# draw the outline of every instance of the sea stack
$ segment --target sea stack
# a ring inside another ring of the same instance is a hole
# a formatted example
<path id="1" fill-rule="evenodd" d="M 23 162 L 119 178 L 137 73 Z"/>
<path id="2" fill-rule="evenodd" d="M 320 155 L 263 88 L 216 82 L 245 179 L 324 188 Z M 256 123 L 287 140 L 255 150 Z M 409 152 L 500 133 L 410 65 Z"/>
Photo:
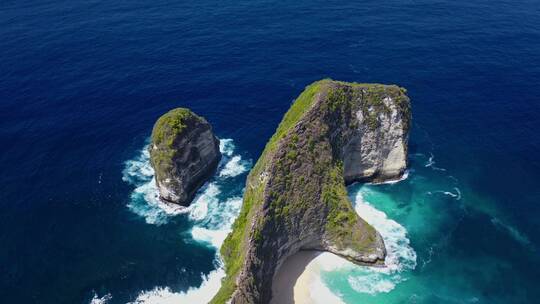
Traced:
<path id="1" fill-rule="evenodd" d="M 214 174 L 220 160 L 219 141 L 213 133 L 211 125 L 202 117 L 185 108 L 176 108 L 161 116 L 155 124 L 152 132 L 150 148 L 151 164 L 154 169 L 156 182 L 159 192 L 160 199 L 166 202 L 189 206 L 199 188 Z"/>
<path id="2" fill-rule="evenodd" d="M 405 89 L 391 85 L 348 83 L 330 80 L 322 80 L 312 84 L 299 96 L 286 114 L 248 177 L 241 211 L 221 249 L 226 272 L 221 288 L 210 303 L 255 304 L 268 304 L 272 297 L 272 284 L 274 275 L 286 259 L 300 250 L 328 251 L 360 265 L 383 266 L 386 255 L 384 241 L 379 233 L 356 213 L 348 197 L 346 185 L 355 181 L 368 182 L 382 182 L 401 178 L 406 169 L 408 136 L 411 118 L 410 103 Z"/>

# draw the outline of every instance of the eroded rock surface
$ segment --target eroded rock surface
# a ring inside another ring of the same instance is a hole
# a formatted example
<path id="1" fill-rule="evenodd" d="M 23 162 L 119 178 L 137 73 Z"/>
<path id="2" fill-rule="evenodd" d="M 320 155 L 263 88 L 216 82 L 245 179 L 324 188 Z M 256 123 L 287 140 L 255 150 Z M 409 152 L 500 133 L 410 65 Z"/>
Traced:
<path id="1" fill-rule="evenodd" d="M 156 182 L 159 190 L 160 198 L 164 201 L 187 206 L 191 203 L 198 189 L 214 174 L 220 160 L 219 141 L 213 133 L 211 126 L 205 119 L 184 108 L 178 108 L 170 111 L 159 118 L 153 128 L 150 149 L 151 162 L 155 172 Z"/>
<path id="2" fill-rule="evenodd" d="M 248 178 L 241 212 L 221 249 L 221 253 L 225 263 L 227 276 L 212 303 L 269 303 L 272 296 L 272 281 L 277 270 L 288 257 L 300 250 L 321 250 L 331 252 L 358 264 L 375 266 L 383 264 L 386 253 L 382 237 L 354 211 L 347 194 L 346 183 L 357 181 L 372 181 L 379 182 L 400 177 L 406 169 L 408 133 L 411 119 L 410 104 L 404 89 L 391 85 L 347 83 L 329 80 L 322 80 L 311 85 L 301 94 L 286 114 Z"/>
<path id="3" fill-rule="evenodd" d="M 380 182 L 399 178 L 404 172 L 407 166 L 408 119 L 404 120 L 402 111 L 396 104 L 394 98 L 400 98 L 402 97 L 383 97 L 381 106 L 368 106 L 366 115 L 363 110 L 356 111 L 356 120 L 359 126 L 353 133 L 348 143 L 343 147 L 344 173 L 345 182 L 349 184 L 357 181 L 361 182 L 363 181 Z M 370 117 L 376 116 L 377 123 L 377 127 L 372 127 L 369 121 Z"/>

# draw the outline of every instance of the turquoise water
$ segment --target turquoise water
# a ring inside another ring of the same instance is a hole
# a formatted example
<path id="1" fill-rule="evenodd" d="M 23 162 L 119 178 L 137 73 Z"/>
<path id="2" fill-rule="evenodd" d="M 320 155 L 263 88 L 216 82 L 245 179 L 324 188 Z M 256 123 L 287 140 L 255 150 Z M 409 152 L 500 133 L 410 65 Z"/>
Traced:
<path id="1" fill-rule="evenodd" d="M 409 155 L 410 167 L 403 180 L 382 184 L 355 184 L 348 187 L 350 198 L 358 214 L 375 227 L 384 238 L 388 253 L 385 268 L 360 267 L 335 257 L 322 260 L 320 280 L 341 303 L 507 303 L 512 300 L 518 303 L 528 303 L 527 294 L 517 287 L 521 284 L 535 284 L 512 275 L 514 271 L 506 259 L 482 253 L 485 242 L 491 242 L 495 232 L 496 248 L 504 246 L 527 253 L 534 257 L 536 249 L 527 236 L 520 232 L 501 210 L 497 210 L 495 202 L 478 196 L 464 185 L 445 168 L 439 166 L 433 153 L 415 153 Z M 191 207 L 175 209 L 169 205 L 163 205 L 158 199 L 146 148 L 133 160 L 127 161 L 124 173 L 124 179 L 137 185 L 127 206 L 133 213 L 145 219 L 147 224 L 161 226 L 178 217 L 187 217 L 191 223 L 189 234 L 194 242 L 217 250 L 221 245 L 241 207 L 242 180 L 234 178 L 245 175 L 253 163 L 241 157 L 231 139 L 221 139 L 221 148 L 225 156 L 214 179 L 202 189 Z M 221 279 L 225 275 L 216 250 L 213 270 L 203 277 L 202 284 L 182 292 L 161 286 L 141 291 L 133 303 L 205 303 L 219 288 Z M 108 302 L 109 294 L 94 297 L 94 303 Z M 312 289 L 312 297 L 317 298 L 318 290 Z M 318 296 L 322 304 L 329 298 Z M 509 282 L 499 276 L 509 276 Z M 502 281 L 509 285 L 502 286 Z"/>
<path id="2" fill-rule="evenodd" d="M 534 284 L 534 282 L 522 282 L 512 275 L 514 269 L 505 259 L 477 253 L 483 249 L 477 248 L 487 241 L 495 241 L 494 246 L 517 250 L 535 254 L 536 250 L 527 238 L 496 210 L 494 202 L 464 193 L 463 184 L 444 168 L 437 167 L 433 155 L 418 153 L 411 155 L 412 168 L 407 179 L 394 184 L 372 185 L 354 185 L 349 188 L 351 200 L 355 203 L 358 213 L 379 230 L 387 244 L 396 249 L 389 248 L 390 266 L 391 270 L 377 270 L 349 265 L 321 272 L 323 282 L 346 303 L 508 303 L 512 301 L 519 303 L 528 303 L 527 292 L 520 288 L 520 284 Z M 387 218 L 381 220 L 360 206 L 370 206 L 385 213 Z M 486 240 L 486 231 L 497 230 L 501 234 Z M 477 224 L 471 225 L 473 219 L 483 221 L 483 227 Z M 456 243 L 464 247 L 456 248 Z"/>

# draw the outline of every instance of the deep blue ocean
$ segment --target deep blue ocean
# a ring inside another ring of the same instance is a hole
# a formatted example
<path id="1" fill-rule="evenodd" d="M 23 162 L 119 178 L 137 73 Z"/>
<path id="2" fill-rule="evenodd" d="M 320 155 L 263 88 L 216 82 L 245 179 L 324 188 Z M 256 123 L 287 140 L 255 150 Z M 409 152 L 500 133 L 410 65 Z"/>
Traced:
<path id="1" fill-rule="evenodd" d="M 540 296 L 540 4 L 537 0 L 422 0 L 308 1 L 226 0 L 222 1 L 60 0 L 0 1 L 0 287 L 0 303 L 194 303 L 210 296 L 219 284 L 220 263 L 215 254 L 240 205 L 246 175 L 295 97 L 311 82 L 328 77 L 339 80 L 396 84 L 407 88 L 413 107 L 413 128 L 410 141 L 410 169 L 408 179 L 392 185 L 354 185 L 348 189 L 357 209 L 367 210 L 394 249 L 396 268 L 391 274 L 371 273 L 366 269 L 330 270 L 321 274 L 321 282 L 343 303 L 538 303 Z M 167 111 L 178 106 L 188 107 L 207 118 L 222 141 L 225 158 L 216 176 L 202 191 L 192 208 L 186 212 L 162 209 L 156 202 L 145 148 L 155 119 Z"/>

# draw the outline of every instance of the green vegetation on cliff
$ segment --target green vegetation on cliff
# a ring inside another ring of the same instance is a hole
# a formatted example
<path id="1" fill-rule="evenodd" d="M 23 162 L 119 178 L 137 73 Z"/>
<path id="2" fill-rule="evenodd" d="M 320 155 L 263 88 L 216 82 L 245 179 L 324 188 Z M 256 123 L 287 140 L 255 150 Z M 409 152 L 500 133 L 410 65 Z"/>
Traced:
<path id="1" fill-rule="evenodd" d="M 291 106 L 280 123 L 275 133 L 271 138 L 267 144 L 263 153 L 265 152 L 268 153 L 273 151 L 276 147 L 277 142 L 284 137 L 295 124 L 302 118 L 305 113 L 311 106 L 314 100 L 315 95 L 321 91 L 321 87 L 326 80 L 322 80 L 314 83 L 306 87 L 306 88 Z"/>
<path id="2" fill-rule="evenodd" d="M 199 117 L 187 108 L 177 108 L 172 110 L 161 116 L 155 124 L 152 133 L 152 143 L 157 145 L 161 145 L 166 140 L 166 144 L 172 148 L 174 138 L 181 134 L 185 129 L 187 125 L 187 121 Z"/>
<path id="3" fill-rule="evenodd" d="M 172 160 L 177 150 L 174 146 L 174 142 L 182 133 L 191 121 L 202 119 L 187 108 L 176 108 L 164 114 L 158 119 L 153 128 L 151 138 L 151 146 L 150 150 L 153 166 L 156 171 L 157 176 L 158 175 L 170 169 L 172 165 Z M 151 149 L 154 145 L 158 149 Z"/>
<path id="4" fill-rule="evenodd" d="M 197 191 L 207 180 L 213 176 L 221 158 L 219 150 L 219 141 L 212 131 L 211 125 L 202 117 L 185 108 L 176 108 L 162 115 L 156 122 L 153 129 L 149 149 L 151 163 L 155 173 L 155 179 L 160 195 L 161 200 L 186 206 L 190 204 Z"/>
<path id="5" fill-rule="evenodd" d="M 329 236 L 336 244 L 342 248 L 348 247 L 355 250 L 360 251 L 364 250 L 374 242 L 375 230 L 371 225 L 365 225 L 361 234 L 359 229 L 354 229 L 358 217 L 349 200 L 343 177 L 343 166 L 342 162 L 338 162 L 331 167 L 327 183 L 323 186 L 322 195 L 323 200 L 330 210 L 326 226 Z"/>
<path id="6" fill-rule="evenodd" d="M 294 239 L 300 237 L 298 233 L 305 233 L 305 229 L 298 228 L 314 219 L 318 224 L 312 229 L 321 240 L 320 244 L 306 244 L 322 250 L 329 250 L 348 258 L 346 253 L 350 249 L 362 255 L 369 256 L 380 254 L 381 240 L 374 228 L 358 217 L 350 202 L 345 185 L 342 146 L 358 128 L 357 113 L 361 112 L 364 119 L 361 123 L 367 125 L 370 130 L 377 129 L 381 115 L 389 117 L 391 110 L 384 99 L 390 97 L 391 102 L 401 107 L 409 106 L 403 90 L 399 87 L 374 84 L 345 83 L 327 79 L 310 84 L 290 107 L 248 177 L 241 211 L 221 248 L 221 253 L 225 266 L 226 276 L 223 280 L 221 288 L 210 303 L 217 304 L 226 303 L 237 288 L 237 280 L 241 270 L 245 271 L 246 255 L 253 249 L 250 262 L 259 274 L 273 271 L 260 267 L 272 267 L 267 260 L 278 257 L 277 248 L 271 248 L 272 244 L 284 234 Z M 249 289 L 265 287 L 268 282 L 256 281 L 254 277 L 250 277 L 240 285 L 253 284 Z M 267 295 L 255 294 L 249 302 L 269 299 Z M 381 263 L 379 257 L 364 263 Z M 410 117 L 408 108 L 401 112 Z M 399 98 L 405 98 L 401 106 Z"/>
<path id="7" fill-rule="evenodd" d="M 263 203 L 263 198 L 264 184 L 260 177 L 262 171 L 267 164 L 267 158 L 276 149 L 277 144 L 302 117 L 305 112 L 310 108 L 313 102 L 315 95 L 320 91 L 323 80 L 312 84 L 306 88 L 302 94 L 298 97 L 283 118 L 276 131 L 267 144 L 261 156 L 249 174 L 241 211 L 232 228 L 232 232 L 228 235 L 223 244 L 220 251 L 225 265 L 226 277 L 222 282 L 222 287 L 210 303 L 215 304 L 220 303 L 224 303 L 230 298 L 236 287 L 235 281 L 244 260 L 247 246 L 249 229 L 245 226 L 249 224 L 249 219 L 253 217 L 253 205 Z M 255 231 L 255 239 L 260 238 L 260 232 Z"/>

